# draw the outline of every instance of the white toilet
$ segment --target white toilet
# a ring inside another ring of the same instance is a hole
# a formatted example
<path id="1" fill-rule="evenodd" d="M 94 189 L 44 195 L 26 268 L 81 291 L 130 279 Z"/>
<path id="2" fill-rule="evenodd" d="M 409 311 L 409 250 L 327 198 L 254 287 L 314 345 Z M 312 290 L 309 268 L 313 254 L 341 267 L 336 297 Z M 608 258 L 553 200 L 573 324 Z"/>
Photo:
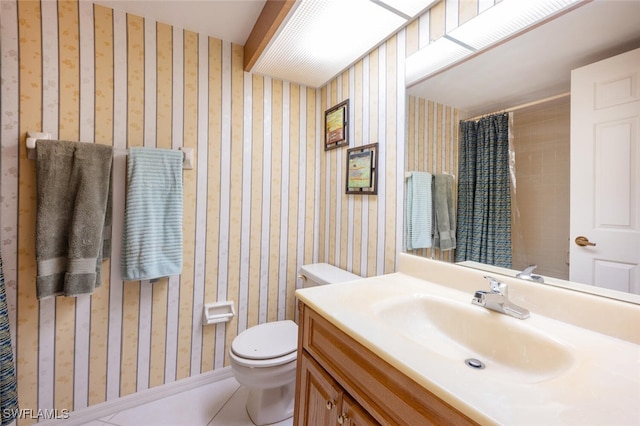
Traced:
<path id="1" fill-rule="evenodd" d="M 279 422 L 292 416 L 294 408 L 298 328 L 295 322 L 288 320 L 265 323 L 251 327 L 239 334 L 233 341 L 229 352 L 232 371 L 237 381 L 249 389 L 246 409 L 253 423 L 260 426 Z M 361 277 L 326 263 L 318 263 L 300 266 L 299 274 L 303 287 L 307 287 L 361 279 Z"/>

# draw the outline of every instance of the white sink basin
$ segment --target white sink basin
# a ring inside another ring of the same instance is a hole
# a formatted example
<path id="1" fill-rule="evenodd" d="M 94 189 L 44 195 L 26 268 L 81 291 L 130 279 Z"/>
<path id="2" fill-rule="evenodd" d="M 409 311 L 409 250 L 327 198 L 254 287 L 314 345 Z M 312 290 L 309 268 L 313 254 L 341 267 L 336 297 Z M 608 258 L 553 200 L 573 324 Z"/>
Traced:
<path id="1" fill-rule="evenodd" d="M 413 295 L 380 301 L 372 307 L 374 316 L 396 332 L 417 343 L 424 349 L 434 352 L 444 357 L 461 363 L 470 358 L 480 360 L 487 369 L 480 370 L 477 374 L 485 374 L 493 379 L 531 383 L 541 382 L 559 376 L 573 365 L 574 359 L 568 347 L 533 327 L 527 326 L 527 320 L 521 320 L 488 310 L 471 304 L 464 304 L 459 301 L 426 294 Z"/>
<path id="2" fill-rule="evenodd" d="M 543 311 L 560 312 L 562 317 L 574 317 L 579 324 L 585 322 L 585 316 L 599 315 L 599 306 L 606 307 L 607 317 L 585 323 L 607 323 L 630 329 L 640 318 L 640 308 L 602 299 L 587 305 L 590 296 L 574 292 L 562 292 L 555 288 L 512 280 L 511 299 L 531 311 L 530 319 L 521 320 L 471 304 L 475 290 L 486 288 L 484 273 L 455 265 L 406 255 L 399 267 L 405 271 L 345 283 L 301 289 L 296 292 L 298 299 L 405 375 L 423 386 L 436 396 L 483 425 L 636 425 L 640 416 L 640 405 L 636 402 L 640 383 L 640 345 L 600 332 L 601 328 L 585 328 L 544 315 Z M 487 366 L 483 369 L 473 369 L 464 364 L 467 358 L 476 358 Z M 614 314 L 618 310 L 624 310 L 625 323 Z"/>

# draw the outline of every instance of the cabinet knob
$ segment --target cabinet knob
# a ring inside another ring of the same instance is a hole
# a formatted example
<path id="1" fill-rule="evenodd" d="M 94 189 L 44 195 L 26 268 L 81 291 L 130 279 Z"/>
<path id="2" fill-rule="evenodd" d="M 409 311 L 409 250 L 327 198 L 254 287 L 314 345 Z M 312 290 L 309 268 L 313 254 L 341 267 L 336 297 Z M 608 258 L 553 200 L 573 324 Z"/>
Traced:
<path id="1" fill-rule="evenodd" d="M 348 419 L 347 415 L 343 413 L 344 414 L 339 415 L 337 419 L 338 423 L 338 424 L 342 425 L 346 423 Z"/>
<path id="2" fill-rule="evenodd" d="M 335 405 L 335 402 L 332 400 L 328 400 L 326 403 L 326 409 L 330 411 L 331 410 L 332 410 Z"/>

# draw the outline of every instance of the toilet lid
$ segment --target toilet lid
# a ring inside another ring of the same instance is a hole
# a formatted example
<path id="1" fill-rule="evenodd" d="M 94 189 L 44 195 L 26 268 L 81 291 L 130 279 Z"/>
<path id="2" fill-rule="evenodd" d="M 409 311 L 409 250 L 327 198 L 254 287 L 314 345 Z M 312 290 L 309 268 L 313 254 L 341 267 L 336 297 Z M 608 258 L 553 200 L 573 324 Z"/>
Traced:
<path id="1" fill-rule="evenodd" d="M 239 334 L 233 341 L 230 349 L 237 355 L 244 358 L 259 360 L 277 358 L 291 353 L 297 351 L 297 326 L 293 321 L 287 320 L 261 324 L 247 329 Z"/>

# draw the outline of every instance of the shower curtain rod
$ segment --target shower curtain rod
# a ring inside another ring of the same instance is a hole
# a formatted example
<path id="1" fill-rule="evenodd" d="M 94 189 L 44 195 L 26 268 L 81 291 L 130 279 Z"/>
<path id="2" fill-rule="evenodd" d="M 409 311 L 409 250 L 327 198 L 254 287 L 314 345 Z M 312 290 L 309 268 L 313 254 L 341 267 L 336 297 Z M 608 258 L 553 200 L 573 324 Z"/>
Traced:
<path id="1" fill-rule="evenodd" d="M 482 118 L 488 116 L 495 114 L 512 112 L 528 107 L 551 101 L 565 97 L 570 95 L 570 92 L 566 92 L 564 93 L 548 97 L 538 100 L 507 108 L 493 112 L 482 114 L 475 117 L 462 120 L 463 121 L 474 121 Z"/>

